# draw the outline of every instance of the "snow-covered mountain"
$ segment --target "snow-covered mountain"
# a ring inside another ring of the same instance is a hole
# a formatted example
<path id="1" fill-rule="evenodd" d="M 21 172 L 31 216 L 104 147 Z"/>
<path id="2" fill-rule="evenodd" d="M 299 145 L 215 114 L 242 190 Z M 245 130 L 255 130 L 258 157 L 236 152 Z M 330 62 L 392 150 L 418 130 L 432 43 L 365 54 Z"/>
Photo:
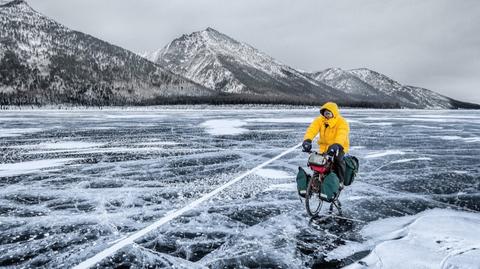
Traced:
<path id="1" fill-rule="evenodd" d="M 358 69 L 349 70 L 348 72 L 357 77 L 382 93 L 394 98 L 402 107 L 419 108 L 456 108 L 459 103 L 452 99 L 444 96 L 432 91 L 423 88 L 412 86 L 403 85 L 396 81 L 382 74 L 365 68 Z"/>
<path id="2" fill-rule="evenodd" d="M 223 93 L 232 93 L 262 99 L 276 99 L 274 98 L 304 101 L 312 100 L 318 102 L 329 100 L 342 101 L 352 101 L 348 96 L 321 82 L 317 81 L 261 52 L 250 45 L 238 41 L 211 28 L 178 37 L 160 50 L 150 53 L 146 57 L 158 64 L 169 68 L 172 72 L 186 77 L 204 86 Z"/>
<path id="3" fill-rule="evenodd" d="M 320 103 L 329 99 L 345 105 L 379 107 L 440 108 L 475 107 L 475 105 L 459 102 L 426 89 L 410 86 L 405 86 L 383 75 L 367 69 L 343 70 L 339 68 L 331 68 L 317 73 L 308 73 L 300 71 L 283 64 L 271 57 L 249 45 L 236 40 L 211 28 L 178 37 L 161 49 L 144 55 L 148 59 L 176 73 L 215 91 L 225 94 L 235 94 L 240 95 L 244 98 L 249 97 L 253 100 L 289 100 L 292 104 L 296 101 L 303 103 L 309 100 Z"/>
<path id="4" fill-rule="evenodd" d="M 364 68 L 349 70 L 343 70 L 339 68 L 330 68 L 319 72 L 308 74 L 312 78 L 351 95 L 355 95 L 361 99 L 362 97 L 374 102 L 383 102 L 396 105 L 401 107 L 412 108 L 432 108 L 436 109 L 455 108 L 474 108 L 479 106 L 474 104 L 470 104 L 458 101 L 439 94 L 430 90 L 413 86 L 403 85 L 396 81 L 380 73 Z"/>
<path id="5" fill-rule="evenodd" d="M 71 103 L 91 105 L 132 104 L 149 104 L 164 103 L 179 96 L 210 96 L 214 92 L 175 74 L 131 52 L 85 34 L 71 30 L 33 10 L 26 2 L 19 0 L 4 2 L 0 7 L 0 104 L 46 104 Z"/>
<path id="6" fill-rule="evenodd" d="M 328 68 L 328 69 L 318 72 L 307 74 L 314 79 L 320 82 L 322 82 L 336 89 L 344 92 L 350 95 L 357 96 L 358 99 L 364 99 L 375 100 L 378 102 L 382 102 L 395 103 L 395 99 L 388 95 L 378 90 L 371 85 L 364 81 L 359 78 L 348 71 L 343 70 L 339 68 Z"/>
<path id="7" fill-rule="evenodd" d="M 249 45 L 235 40 L 211 28 L 177 38 L 161 49 L 146 56 L 150 61 L 132 52 L 80 32 L 71 30 L 32 9 L 25 1 L 19 0 L 8 1 L 0 0 L 0 105 L 11 104 L 53 104 L 68 103 L 86 105 L 119 105 L 128 104 L 139 105 L 177 103 L 255 103 L 320 104 L 327 101 L 333 101 L 345 106 L 432 108 L 480 108 L 480 106 L 457 101 L 425 89 L 411 86 L 405 86 L 379 73 L 366 69 L 359 69 L 346 71 L 336 68 L 310 74 L 291 68 Z"/>

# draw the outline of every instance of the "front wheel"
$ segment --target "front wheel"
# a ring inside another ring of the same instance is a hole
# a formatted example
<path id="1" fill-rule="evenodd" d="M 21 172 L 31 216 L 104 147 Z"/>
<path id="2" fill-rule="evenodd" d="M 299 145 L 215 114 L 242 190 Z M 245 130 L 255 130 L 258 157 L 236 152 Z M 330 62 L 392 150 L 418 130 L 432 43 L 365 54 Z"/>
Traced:
<path id="1" fill-rule="evenodd" d="M 320 182 L 317 177 L 312 177 L 310 181 L 309 182 L 306 192 L 305 200 L 305 204 L 307 212 L 311 217 L 317 217 L 321 209 L 323 201 L 320 198 L 320 188 L 321 190 Z"/>

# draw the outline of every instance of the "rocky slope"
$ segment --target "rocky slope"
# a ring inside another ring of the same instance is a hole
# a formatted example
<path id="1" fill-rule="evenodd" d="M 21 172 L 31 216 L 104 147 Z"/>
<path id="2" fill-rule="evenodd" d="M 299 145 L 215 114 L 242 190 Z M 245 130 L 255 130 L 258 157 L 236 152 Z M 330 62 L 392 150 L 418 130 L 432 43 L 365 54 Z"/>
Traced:
<path id="1" fill-rule="evenodd" d="M 236 40 L 211 28 L 178 37 L 161 49 L 145 55 L 147 59 L 167 68 L 175 73 L 186 77 L 206 87 L 223 94 L 235 94 L 239 98 L 247 98 L 251 100 L 275 102 L 286 100 L 290 103 L 306 103 L 310 102 L 319 103 L 329 100 L 345 105 L 372 107 L 437 108 L 480 108 L 476 105 L 460 102 L 423 88 L 402 85 L 386 76 L 367 69 L 343 70 L 339 68 L 330 68 L 320 72 L 312 73 L 302 72 L 281 63 L 251 46 Z"/>
<path id="2" fill-rule="evenodd" d="M 35 11 L 24 1 L 16 0 L 0 5 L 0 104 L 49 104 L 68 103 L 88 105 L 141 104 L 161 104 L 182 96 L 208 96 L 214 94 L 211 90 L 205 88 L 173 73 L 131 52 L 85 34 L 71 30 Z"/>
<path id="3" fill-rule="evenodd" d="M 0 105 L 38 104 L 119 105 L 142 105 L 184 103 L 236 104 L 247 103 L 292 104 L 319 104 L 332 100 L 343 106 L 429 108 L 480 108 L 480 106 L 457 101 L 426 89 L 403 85 L 377 72 L 366 69 L 344 70 L 333 68 L 314 73 L 306 73 L 287 66 L 247 44 L 238 41 L 211 28 L 177 38 L 161 49 L 147 55 L 146 59 L 131 52 L 83 33 L 71 30 L 32 9 L 25 1 L 19 0 L 10 1 L 0 0 Z"/>
<path id="4" fill-rule="evenodd" d="M 480 108 L 478 105 L 458 101 L 447 97 L 427 89 L 413 86 L 403 85 L 396 81 L 380 73 L 364 68 L 349 70 L 343 70 L 339 68 L 330 68 L 323 71 L 307 74 L 311 77 L 317 80 L 348 94 L 358 96 L 358 98 L 365 97 L 374 102 L 382 102 L 393 103 L 400 107 L 411 108 L 443 109 L 460 108 Z"/>
<path id="5" fill-rule="evenodd" d="M 205 30 L 182 36 L 172 41 L 166 47 L 145 56 L 150 60 L 169 69 L 175 73 L 186 77 L 204 86 L 225 94 L 234 94 L 259 100 L 286 100 L 302 102 L 313 102 L 318 103 L 328 100 L 333 100 L 339 102 L 351 102 L 355 100 L 323 83 L 319 82 L 263 53 L 249 45 L 235 40 L 230 37 L 211 28 Z"/>
<path id="6" fill-rule="evenodd" d="M 442 95 L 430 90 L 413 86 L 403 85 L 396 81 L 382 74 L 365 68 L 351 70 L 348 72 L 357 77 L 377 90 L 381 93 L 391 97 L 399 103 L 402 107 L 415 108 L 449 108 L 468 107 L 469 104 L 460 102 Z"/>

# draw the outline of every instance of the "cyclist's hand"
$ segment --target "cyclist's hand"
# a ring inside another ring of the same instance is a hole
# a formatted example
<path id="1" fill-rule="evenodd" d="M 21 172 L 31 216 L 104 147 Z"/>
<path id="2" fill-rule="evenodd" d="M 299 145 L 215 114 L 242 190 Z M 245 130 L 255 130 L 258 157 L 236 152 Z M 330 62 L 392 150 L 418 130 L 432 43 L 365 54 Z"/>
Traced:
<path id="1" fill-rule="evenodd" d="M 331 156 L 337 156 L 339 152 L 343 150 L 343 147 L 339 144 L 334 144 L 330 145 L 327 151 L 327 154 Z"/>
<path id="2" fill-rule="evenodd" d="M 312 148 L 312 141 L 310 139 L 306 139 L 305 141 L 304 139 L 302 146 L 303 152 L 310 152 Z"/>

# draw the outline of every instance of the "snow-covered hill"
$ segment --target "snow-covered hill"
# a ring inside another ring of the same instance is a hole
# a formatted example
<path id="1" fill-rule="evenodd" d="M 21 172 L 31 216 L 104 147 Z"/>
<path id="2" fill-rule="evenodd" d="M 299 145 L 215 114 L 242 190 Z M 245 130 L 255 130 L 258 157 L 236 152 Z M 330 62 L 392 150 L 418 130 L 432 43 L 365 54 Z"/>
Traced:
<path id="1" fill-rule="evenodd" d="M 336 89 L 344 92 L 350 95 L 356 95 L 360 99 L 364 99 L 375 100 L 378 102 L 384 102 L 395 103 L 395 100 L 389 96 L 378 90 L 371 85 L 362 80 L 348 71 L 343 70 L 339 68 L 328 68 L 328 69 L 318 72 L 307 74 L 314 79 L 320 82 L 322 82 Z"/>
<path id="2" fill-rule="evenodd" d="M 219 92 L 240 94 L 267 98 L 284 97 L 292 100 L 299 99 L 306 100 L 310 99 L 319 102 L 323 100 L 352 101 L 344 94 L 322 83 L 317 81 L 261 52 L 250 45 L 238 41 L 211 28 L 178 37 L 162 49 L 146 55 L 148 59 L 168 68 L 175 73 L 186 77 L 200 84 Z"/>
<path id="3" fill-rule="evenodd" d="M 453 108 L 451 99 L 429 90 L 417 87 L 403 85 L 396 81 L 382 74 L 365 68 L 359 69 L 349 70 L 349 72 L 362 80 L 381 92 L 396 99 L 402 106 L 421 108 Z"/>
<path id="4" fill-rule="evenodd" d="M 72 103 L 89 105 L 136 104 L 164 103 L 169 98 L 179 96 L 200 96 L 211 95 L 212 91 L 175 74 L 131 52 L 85 34 L 71 30 L 33 10 L 26 2 L 18 0 L 3 3 L 0 7 L 0 104 L 43 104 Z"/>
<path id="5" fill-rule="evenodd" d="M 358 95 L 358 99 L 367 98 L 371 101 L 376 102 L 383 102 L 395 104 L 401 107 L 414 108 L 448 109 L 453 108 L 473 108 L 478 106 L 454 100 L 427 89 L 413 86 L 403 85 L 396 81 L 384 75 L 372 70 L 364 68 L 349 70 L 343 70 L 339 68 L 330 68 L 319 72 L 308 74 L 313 78 L 328 85 L 351 95 Z"/>

